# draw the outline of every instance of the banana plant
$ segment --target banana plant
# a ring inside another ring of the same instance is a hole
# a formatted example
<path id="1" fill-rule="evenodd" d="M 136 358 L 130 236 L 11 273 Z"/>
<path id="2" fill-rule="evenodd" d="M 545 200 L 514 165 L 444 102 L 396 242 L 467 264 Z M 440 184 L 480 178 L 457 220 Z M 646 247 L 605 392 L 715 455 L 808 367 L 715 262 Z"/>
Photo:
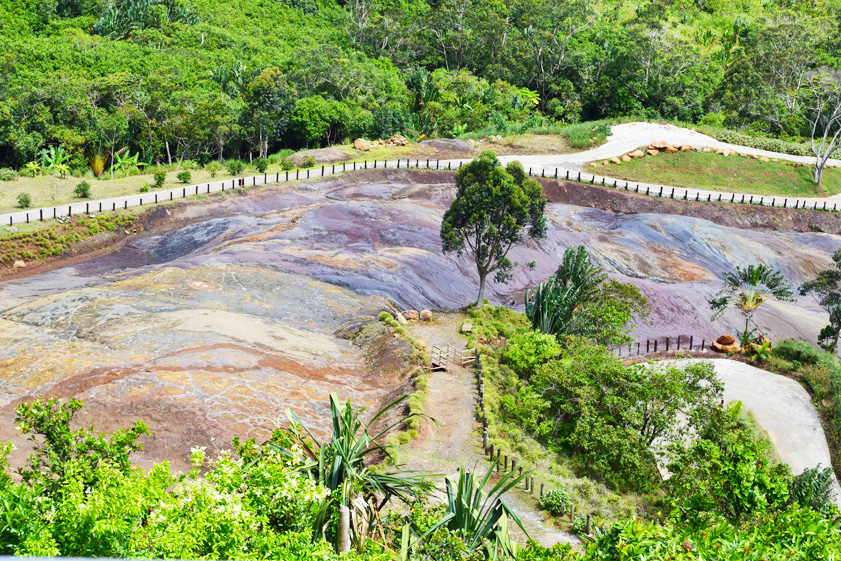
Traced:
<path id="1" fill-rule="evenodd" d="M 37 161 L 29 161 L 24 167 L 25 171 L 30 174 L 33 178 L 40 173 L 42 168 L 40 163 Z"/>
<path id="2" fill-rule="evenodd" d="M 59 166 L 67 166 L 65 165 L 70 158 L 70 154 L 65 150 L 63 146 L 52 146 L 40 150 L 39 154 L 41 157 L 41 172 L 50 172 L 59 171 Z"/>
<path id="3" fill-rule="evenodd" d="M 54 167 L 54 171 L 56 171 L 62 179 L 66 178 L 66 177 L 69 172 L 69 167 L 66 163 L 62 163 L 55 166 Z"/>
<path id="4" fill-rule="evenodd" d="M 139 151 L 132 156 L 130 152 L 126 152 L 124 156 L 119 152 L 115 154 L 115 161 L 113 165 L 114 171 L 117 172 L 121 171 L 127 175 L 128 175 L 130 171 L 137 170 L 141 167 L 147 165 L 143 162 L 139 162 Z"/>

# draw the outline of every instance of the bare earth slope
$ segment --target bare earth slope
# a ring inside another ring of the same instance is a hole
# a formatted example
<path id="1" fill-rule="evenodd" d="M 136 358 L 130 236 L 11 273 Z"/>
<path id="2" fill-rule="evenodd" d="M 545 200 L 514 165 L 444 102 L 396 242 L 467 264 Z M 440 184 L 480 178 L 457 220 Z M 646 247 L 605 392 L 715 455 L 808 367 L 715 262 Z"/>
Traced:
<path id="1" fill-rule="evenodd" d="M 289 405 L 325 430 L 326 396 L 331 389 L 360 405 L 373 406 L 406 382 L 396 371 L 373 371 L 360 349 L 333 334 L 345 325 L 370 319 L 388 306 L 448 309 L 468 304 L 477 292 L 476 272 L 468 260 L 441 255 L 439 233 L 441 216 L 454 195 L 451 173 L 380 171 L 345 175 L 328 181 L 285 185 L 173 208 L 152 231 L 136 236 L 115 253 L 0 285 L 0 440 L 13 437 L 14 403 L 38 395 L 78 396 L 88 403 L 88 421 L 108 431 L 136 420 L 147 420 L 155 435 L 147 441 L 146 461 L 187 457 L 189 445 L 222 445 L 233 436 L 266 436 Z M 712 327 L 705 300 L 719 288 L 721 272 L 757 259 L 782 269 L 797 284 L 828 264 L 841 239 L 831 234 L 743 230 L 740 208 L 725 223 L 671 214 L 625 214 L 574 205 L 575 197 L 548 205 L 549 234 L 545 240 L 516 249 L 510 257 L 519 263 L 538 262 L 534 271 L 521 266 L 510 285 L 490 285 L 490 301 L 521 306 L 521 292 L 554 272 L 567 245 L 584 243 L 610 275 L 639 284 L 655 305 L 654 325 L 639 328 L 639 336 L 690 334 L 709 337 L 739 324 L 738 316 L 728 316 Z M 766 304 L 756 318 L 774 338 L 793 335 L 813 340 L 825 318 L 810 299 L 792 304 Z"/>

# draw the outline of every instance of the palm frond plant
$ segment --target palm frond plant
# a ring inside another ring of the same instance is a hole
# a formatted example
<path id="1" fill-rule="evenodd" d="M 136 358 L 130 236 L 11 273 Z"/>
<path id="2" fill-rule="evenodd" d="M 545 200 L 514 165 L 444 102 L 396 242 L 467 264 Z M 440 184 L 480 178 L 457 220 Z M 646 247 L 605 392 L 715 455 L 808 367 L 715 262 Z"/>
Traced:
<path id="1" fill-rule="evenodd" d="M 411 396 L 404 396 L 387 405 L 366 422 L 361 417 L 365 409 L 356 410 L 347 402 L 342 407 L 335 393 L 330 393 L 332 433 L 329 441 L 321 442 L 294 412 L 287 410 L 290 426 L 281 430 L 295 446 L 302 448 L 307 460 L 300 469 L 331 492 L 318 506 L 314 524 L 314 540 L 335 538 L 332 526 L 340 506 L 349 507 L 351 514 L 351 541 L 360 552 L 371 530 L 380 527 L 380 510 L 394 498 L 407 502 L 428 492 L 431 488 L 427 475 L 414 472 L 396 471 L 387 473 L 371 469 L 372 461 L 384 458 L 394 460 L 392 452 L 393 446 L 381 442 L 390 431 L 410 418 L 424 415 L 415 413 L 401 418 L 374 432 L 372 427 L 390 411 Z M 270 441 L 268 446 L 282 453 L 292 453 L 282 445 Z"/>
<path id="2" fill-rule="evenodd" d="M 602 269 L 592 264 L 589 253 L 584 246 L 566 248 L 563 260 L 553 276 L 548 281 L 539 284 L 536 289 L 527 291 L 525 297 L 525 309 L 534 329 L 550 334 L 561 335 L 569 333 L 575 322 L 575 314 L 581 305 L 587 302 L 595 296 L 600 286 L 607 278 Z"/>
<path id="3" fill-rule="evenodd" d="M 713 321 L 722 315 L 728 307 L 734 308 L 741 313 L 745 320 L 745 327 L 744 331 L 737 333 L 743 347 L 747 344 L 755 330 L 750 327 L 751 322 L 758 308 L 765 302 L 773 298 L 782 301 L 794 301 L 793 289 L 781 272 L 763 264 L 758 265 L 749 265 L 743 268 L 737 266 L 735 271 L 724 273 L 724 287 L 712 298 L 708 302 L 714 312 Z"/>

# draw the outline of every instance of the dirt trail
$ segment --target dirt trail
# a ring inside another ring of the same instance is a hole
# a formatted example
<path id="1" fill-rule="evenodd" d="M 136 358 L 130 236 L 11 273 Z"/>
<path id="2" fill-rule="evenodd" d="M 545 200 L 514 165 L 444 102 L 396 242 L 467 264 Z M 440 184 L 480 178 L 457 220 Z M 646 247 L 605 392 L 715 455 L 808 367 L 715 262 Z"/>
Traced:
<path id="1" fill-rule="evenodd" d="M 408 445 L 402 460 L 405 464 L 404 469 L 424 471 L 441 475 L 439 489 L 443 490 L 443 476 L 455 478 L 460 465 L 484 473 L 490 465 L 484 460 L 479 437 L 479 424 L 476 418 L 476 393 L 474 371 L 452 365 L 447 371 L 431 373 L 428 377 L 427 399 L 424 408 L 425 412 L 440 424 L 422 423 L 418 438 Z M 543 513 L 529 504 L 532 499 L 521 490 L 513 490 L 505 495 L 505 500 L 522 521 L 531 538 L 545 547 L 550 547 L 556 543 L 578 543 L 577 538 L 554 527 L 550 521 L 545 520 Z M 458 334 L 464 317 L 460 314 L 438 314 L 433 323 L 415 322 L 406 327 L 411 336 L 427 345 L 449 345 L 456 348 L 464 348 L 466 340 Z M 526 538 L 515 526 L 511 534 L 519 541 L 525 544 Z"/>

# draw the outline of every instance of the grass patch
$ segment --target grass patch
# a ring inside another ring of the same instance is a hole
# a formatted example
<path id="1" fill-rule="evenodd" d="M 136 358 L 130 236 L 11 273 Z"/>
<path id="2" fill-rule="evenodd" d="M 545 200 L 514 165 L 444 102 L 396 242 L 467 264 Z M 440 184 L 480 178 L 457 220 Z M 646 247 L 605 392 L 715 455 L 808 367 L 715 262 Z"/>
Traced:
<path id="1" fill-rule="evenodd" d="M 809 166 L 793 167 L 781 161 L 766 162 L 736 155 L 725 156 L 712 153 L 690 151 L 637 158 L 619 165 L 611 165 L 603 172 L 613 177 L 631 181 L 662 184 L 684 188 L 699 188 L 721 191 L 735 191 L 759 195 L 798 198 L 835 195 L 841 191 L 841 169 L 825 169 L 822 188 L 818 188 L 812 180 L 813 167 Z"/>
<path id="2" fill-rule="evenodd" d="M 48 227 L 32 228 L 5 235 L 0 238 L 0 264 L 8 265 L 17 260 L 28 262 L 45 259 L 63 254 L 74 245 L 103 233 L 129 227 L 135 220 L 134 214 L 125 214 L 118 213 L 86 218 L 79 218 L 67 223 L 50 222 Z"/>

